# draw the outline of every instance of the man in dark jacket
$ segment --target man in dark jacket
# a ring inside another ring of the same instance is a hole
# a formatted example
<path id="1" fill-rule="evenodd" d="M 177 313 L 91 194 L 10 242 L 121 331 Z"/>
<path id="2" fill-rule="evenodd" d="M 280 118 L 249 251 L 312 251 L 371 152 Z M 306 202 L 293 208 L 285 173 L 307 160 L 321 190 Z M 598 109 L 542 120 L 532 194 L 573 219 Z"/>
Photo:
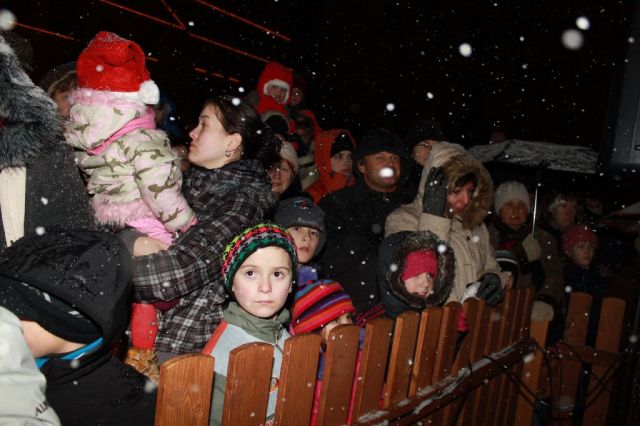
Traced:
<path id="1" fill-rule="evenodd" d="M 11 48 L 0 35 L 0 206 L 0 251 L 24 235 L 47 232 L 55 228 L 72 229 L 93 227 L 93 215 L 86 192 L 73 158 L 71 148 L 60 142 L 62 125 L 58 116 L 56 104 L 42 89 L 34 85 L 22 68 Z"/>
<path id="2" fill-rule="evenodd" d="M 354 163 L 357 177 L 356 184 L 328 195 L 319 204 L 326 214 L 327 243 L 320 260 L 323 273 L 342 284 L 345 290 L 351 297 L 358 312 L 362 313 L 380 302 L 376 273 L 378 248 L 384 236 L 385 218 L 397 207 L 412 200 L 415 195 L 402 190 L 407 180 L 402 174 L 408 162 L 404 147 L 398 136 L 384 129 L 371 129 L 363 136 L 354 156 Z"/>
<path id="3" fill-rule="evenodd" d="M 128 301 L 131 294 L 131 259 L 128 251 L 115 235 L 96 231 L 71 231 L 67 232 L 48 232 L 41 236 L 26 236 L 15 243 L 0 256 L 0 304 L 20 318 L 25 340 L 47 382 L 46 397 L 64 425 L 112 424 L 116 425 L 153 425 L 155 410 L 155 386 L 147 381 L 145 377 L 112 355 L 113 345 L 122 335 L 127 324 Z"/>

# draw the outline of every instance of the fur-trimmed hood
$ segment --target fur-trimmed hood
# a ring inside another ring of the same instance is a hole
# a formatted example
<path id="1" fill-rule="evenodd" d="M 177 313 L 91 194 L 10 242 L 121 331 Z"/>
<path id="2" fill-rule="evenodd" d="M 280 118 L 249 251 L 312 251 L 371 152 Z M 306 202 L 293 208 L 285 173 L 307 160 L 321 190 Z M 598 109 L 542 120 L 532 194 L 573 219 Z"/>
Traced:
<path id="1" fill-rule="evenodd" d="M 386 278 L 388 289 L 392 295 L 413 309 L 420 310 L 430 306 L 440 306 L 446 301 L 453 287 L 455 270 L 455 257 L 453 251 L 449 245 L 440 239 L 434 234 L 428 231 L 419 231 L 421 232 L 407 233 L 391 257 Z M 404 282 L 401 277 L 406 267 L 406 259 L 409 254 L 418 251 L 435 251 L 438 263 L 437 270 L 437 276 L 434 282 L 433 293 L 425 299 L 408 292 Z"/>
<path id="2" fill-rule="evenodd" d="M 9 166 L 23 167 L 29 164 L 44 149 L 49 145 L 57 143 L 61 133 L 62 127 L 54 101 L 39 87 L 34 84 L 22 68 L 14 52 L 0 35 L 0 123 L 0 169 Z"/>
<path id="3" fill-rule="evenodd" d="M 478 184 L 474 192 L 473 199 L 464 212 L 456 217 L 462 224 L 463 228 L 471 230 L 481 225 L 491 207 L 493 200 L 493 183 L 491 177 L 483 165 L 470 154 L 460 145 L 447 142 L 441 142 L 434 145 L 422 173 L 417 195 L 412 203 L 401 206 L 388 217 L 386 235 L 402 231 L 416 231 L 420 215 L 422 214 L 422 202 L 426 181 L 431 169 L 435 167 L 443 167 L 450 183 L 455 181 L 466 173 L 473 172 L 477 178 Z"/>

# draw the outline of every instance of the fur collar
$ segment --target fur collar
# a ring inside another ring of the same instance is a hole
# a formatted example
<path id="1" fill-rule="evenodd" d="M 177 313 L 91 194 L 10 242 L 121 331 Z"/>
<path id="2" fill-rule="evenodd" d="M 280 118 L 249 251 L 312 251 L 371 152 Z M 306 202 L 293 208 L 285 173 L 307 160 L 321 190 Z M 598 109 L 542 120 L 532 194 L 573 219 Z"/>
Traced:
<path id="1" fill-rule="evenodd" d="M 387 278 L 390 291 L 399 299 L 413 309 L 421 310 L 430 306 L 440 306 L 446 301 L 453 287 L 455 272 L 455 258 L 452 250 L 445 242 L 438 239 L 435 234 L 428 231 L 422 231 L 409 234 L 402 242 L 391 258 L 391 265 L 397 265 L 389 271 Z M 401 277 L 404 271 L 407 257 L 409 253 L 417 251 L 429 251 L 436 250 L 438 261 L 438 273 L 433 288 L 433 293 L 425 299 L 419 297 L 408 292 Z"/>
<path id="2" fill-rule="evenodd" d="M 5 40 L 0 35 L 0 117 L 4 123 L 0 130 L 0 168 L 11 166 L 26 166 L 45 148 L 58 142 L 62 127 L 54 101 L 39 87 L 35 85 L 21 67 L 15 54 Z"/>

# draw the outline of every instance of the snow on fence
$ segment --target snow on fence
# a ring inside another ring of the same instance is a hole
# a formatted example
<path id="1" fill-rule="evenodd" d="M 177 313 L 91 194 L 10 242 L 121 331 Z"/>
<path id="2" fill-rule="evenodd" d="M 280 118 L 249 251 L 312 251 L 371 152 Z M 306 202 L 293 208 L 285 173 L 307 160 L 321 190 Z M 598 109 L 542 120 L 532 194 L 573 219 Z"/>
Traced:
<path id="1" fill-rule="evenodd" d="M 412 312 L 403 313 L 394 323 L 388 318 L 379 318 L 366 326 L 355 395 L 353 424 L 363 425 L 424 423 L 470 425 L 530 425 L 533 414 L 533 402 L 542 386 L 549 382 L 553 385 L 555 424 L 571 424 L 570 414 L 576 391 L 583 364 L 592 364 L 592 372 L 600 379 L 592 381 L 592 399 L 588 402 L 584 418 L 591 424 L 605 424 L 608 404 L 608 392 L 599 392 L 598 386 L 611 386 L 612 375 L 621 355 L 617 354 L 625 302 L 617 299 L 604 299 L 596 349 L 584 347 L 591 296 L 577 293 L 572 295 L 567 318 L 564 340 L 546 351 L 541 350 L 539 342 L 545 342 L 549 323 L 529 323 L 534 291 L 530 287 L 508 291 L 502 305 L 492 308 L 477 300 L 469 300 L 463 305 L 450 303 L 441 308 L 428 308 L 420 314 Z M 162 365 L 155 425 L 207 425 L 211 398 L 214 359 L 200 354 L 188 354 L 171 360 Z M 264 423 L 270 379 L 268 366 L 272 364 L 273 349 L 272 345 L 255 343 L 238 347 L 231 353 L 222 421 L 224 425 L 258 425 Z M 305 333 L 288 339 L 285 346 L 274 425 L 307 425 L 311 416 L 320 342 L 320 336 Z M 346 425 L 358 349 L 359 328 L 343 324 L 331 332 L 326 350 L 324 377 L 317 420 L 318 425 Z M 456 323 L 461 308 L 466 314 L 469 331 L 459 345 Z"/>

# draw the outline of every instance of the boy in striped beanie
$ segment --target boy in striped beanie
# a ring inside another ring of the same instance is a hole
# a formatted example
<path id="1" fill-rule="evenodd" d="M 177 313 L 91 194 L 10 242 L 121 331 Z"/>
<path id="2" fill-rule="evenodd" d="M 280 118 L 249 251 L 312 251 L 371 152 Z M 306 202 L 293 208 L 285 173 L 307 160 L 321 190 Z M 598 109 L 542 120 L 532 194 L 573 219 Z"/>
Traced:
<path id="1" fill-rule="evenodd" d="M 293 238 L 281 227 L 273 223 L 262 222 L 254 224 L 246 228 L 228 243 L 223 255 L 222 275 L 225 287 L 232 299 L 223 312 L 223 319 L 202 352 L 215 358 L 215 375 L 210 424 L 219 425 L 221 421 L 226 385 L 229 355 L 232 350 L 246 343 L 258 342 L 272 344 L 275 348 L 273 365 L 271 369 L 272 385 L 269 391 L 267 414 L 264 424 L 271 423 L 275 412 L 281 363 L 285 340 L 290 336 L 284 326 L 291 316 L 284 306 L 291 291 L 296 270 L 297 258 Z M 252 421 L 247 413 L 247 423 Z"/>

